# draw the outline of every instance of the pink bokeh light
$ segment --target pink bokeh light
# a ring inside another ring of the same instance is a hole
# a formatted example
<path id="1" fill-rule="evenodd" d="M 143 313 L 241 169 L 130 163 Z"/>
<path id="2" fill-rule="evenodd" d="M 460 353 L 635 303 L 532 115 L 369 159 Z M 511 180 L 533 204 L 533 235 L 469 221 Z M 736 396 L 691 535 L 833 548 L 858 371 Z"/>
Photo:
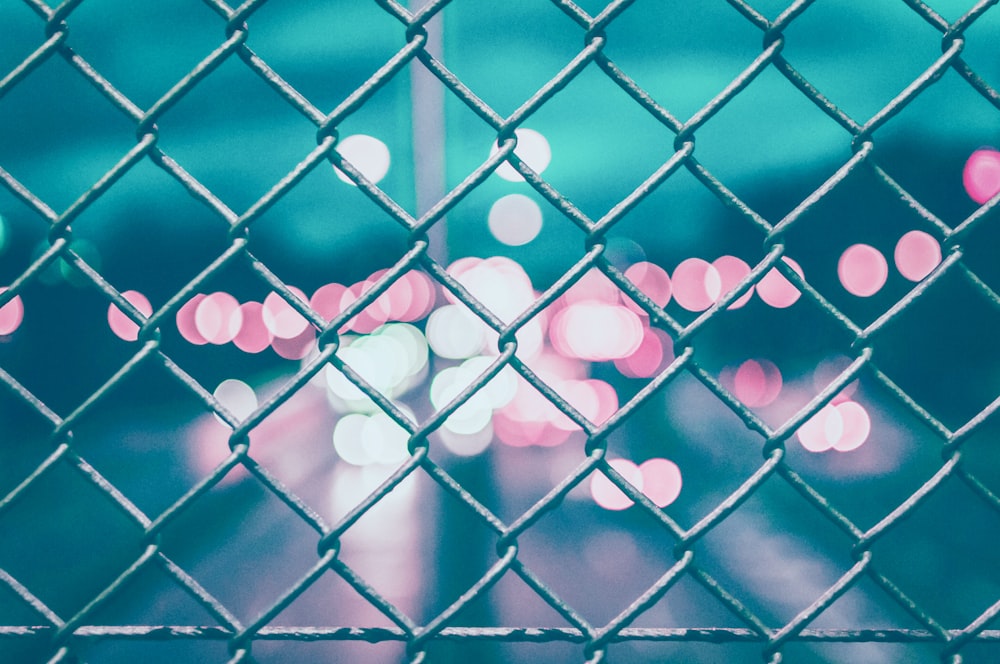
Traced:
<path id="1" fill-rule="evenodd" d="M 666 367 L 674 358 L 672 339 L 666 333 L 659 329 L 646 327 L 643 331 L 643 337 L 637 349 L 629 356 L 615 360 L 615 366 L 626 377 L 638 379 L 652 377 Z"/>
<path id="2" fill-rule="evenodd" d="M 844 401 L 836 406 L 841 417 L 843 430 L 840 439 L 833 445 L 833 449 L 840 452 L 847 452 L 858 448 L 867 441 L 871 428 L 871 421 L 866 409 L 859 403 L 852 401 Z"/>
<path id="3" fill-rule="evenodd" d="M 838 262 L 838 276 L 844 288 L 850 293 L 859 297 L 870 297 L 879 291 L 885 283 L 888 275 L 888 267 L 886 259 L 879 250 L 869 245 L 858 243 L 847 248 L 841 256 Z"/>
<path id="4" fill-rule="evenodd" d="M 859 403 L 852 401 L 844 401 L 835 405 L 831 403 L 825 406 L 799 428 L 797 435 L 800 442 L 806 450 L 817 453 L 832 450 L 847 452 L 857 449 L 868 439 L 871 427 L 870 419 L 866 409 Z"/>
<path id="5" fill-rule="evenodd" d="M 363 309 L 347 323 L 346 328 L 360 334 L 369 334 L 386 322 L 385 318 L 380 309 L 373 303 Z M 366 281 L 353 284 L 343 293 L 340 304 L 340 310 L 345 311 L 359 299 L 363 293 L 371 289 L 371 282 Z"/>
<path id="6" fill-rule="evenodd" d="M 209 341 L 203 337 L 198 330 L 195 320 L 196 311 L 201 302 L 207 297 L 202 293 L 198 293 L 180 307 L 176 315 L 176 322 L 178 330 L 183 338 L 193 345 L 205 345 Z"/>
<path id="7" fill-rule="evenodd" d="M 759 297 L 767 304 L 776 308 L 787 308 L 794 304 L 799 298 L 802 293 L 776 268 L 771 268 L 756 285 L 756 291 Z M 804 276 L 801 267 L 793 259 L 786 257 L 782 257 L 782 261 L 789 265 L 799 276 Z"/>
<path id="8" fill-rule="evenodd" d="M 725 255 L 713 261 L 712 265 L 719 274 L 720 282 L 720 297 L 728 293 L 736 287 L 738 283 L 750 273 L 751 267 L 744 261 L 736 256 Z M 745 293 L 729 305 L 729 309 L 736 309 L 745 305 L 752 297 L 754 290 L 753 285 Z"/>
<path id="9" fill-rule="evenodd" d="M 779 395 L 783 384 L 781 372 L 775 364 L 765 359 L 755 360 L 751 359 L 742 363 L 735 372 L 732 379 L 735 396 L 748 407 L 763 407 L 769 405 L 775 401 Z"/>
<path id="10" fill-rule="evenodd" d="M 309 326 L 307 319 L 301 314 L 279 294 L 271 291 L 264 300 L 261 313 L 264 324 L 275 338 L 292 339 L 302 334 Z M 297 288 L 289 286 L 289 290 L 300 300 L 304 303 L 309 302 L 304 292 Z"/>
<path id="11" fill-rule="evenodd" d="M 669 276 L 665 270 L 659 266 L 649 262 L 641 261 L 629 267 L 624 274 L 635 286 L 660 307 L 664 308 L 670 302 L 672 291 L 671 282 Z M 628 297 L 622 297 L 623 303 L 634 312 L 643 315 L 647 312 Z"/>
<path id="12" fill-rule="evenodd" d="M 426 318 L 434 308 L 436 297 L 436 290 L 434 284 L 428 276 L 421 272 L 412 270 L 402 276 L 408 283 L 410 294 L 410 299 L 405 308 L 398 312 L 396 320 L 403 322 L 415 322 Z"/>
<path id="13" fill-rule="evenodd" d="M 239 331 L 232 340 L 234 345 L 244 352 L 251 353 L 260 353 L 270 345 L 274 337 L 263 319 L 263 305 L 258 302 L 247 302 L 240 305 L 241 315 L 241 326 Z"/>
<path id="14" fill-rule="evenodd" d="M 194 315 L 194 322 L 197 333 L 209 343 L 221 345 L 230 342 L 238 333 L 242 325 L 242 313 L 239 302 L 231 295 L 225 292 L 214 292 L 206 296 L 198 302 Z"/>
<path id="15" fill-rule="evenodd" d="M 983 148 L 973 152 L 967 160 L 963 170 L 963 184 L 967 193 L 975 202 L 982 204 L 988 201 L 1000 191 L 1000 151 L 990 148 Z"/>
<path id="16" fill-rule="evenodd" d="M 673 503 L 679 497 L 682 487 L 682 477 L 679 467 L 672 461 L 662 458 L 652 458 L 640 464 L 639 468 L 642 478 L 642 492 L 656 505 L 661 508 L 665 507 Z"/>
<path id="17" fill-rule="evenodd" d="M 108 324 L 115 335 L 126 341 L 133 341 L 138 340 L 139 326 L 113 303 L 108 307 Z M 150 316 L 153 310 L 149 301 L 141 292 L 129 290 L 122 293 L 123 297 L 146 317 Z"/>
<path id="18" fill-rule="evenodd" d="M 615 305 L 619 304 L 620 291 L 616 285 L 603 273 L 596 268 L 592 268 L 582 275 L 580 279 L 569 288 L 560 299 L 566 305 L 588 302 Z"/>
<path id="19" fill-rule="evenodd" d="M 603 473 L 596 470 L 592 475 L 590 489 L 593 498 L 598 505 L 607 510 L 618 511 L 626 509 L 635 503 Z M 643 490 L 643 474 L 636 464 L 626 459 L 619 458 L 609 461 L 609 465 L 613 468 L 638 490 Z"/>
<path id="20" fill-rule="evenodd" d="M 325 320 L 329 322 L 341 313 L 341 302 L 346 291 L 347 287 L 337 283 L 330 283 L 322 286 L 315 291 L 309 301 L 310 307 L 320 315 Z"/>
<path id="21" fill-rule="evenodd" d="M 274 337 L 271 342 L 271 346 L 275 353 L 281 357 L 290 360 L 298 360 L 306 357 L 315 345 L 316 335 L 315 329 L 311 326 L 308 326 L 296 336 L 291 338 Z"/>
<path id="22" fill-rule="evenodd" d="M 894 252 L 894 261 L 898 270 L 903 277 L 911 281 L 918 282 L 922 280 L 940 264 L 942 257 L 940 244 L 934 237 L 922 231 L 914 230 L 903 235 L 896 245 Z"/>
<path id="23" fill-rule="evenodd" d="M 24 312 L 23 301 L 19 295 L 15 295 L 14 297 L 0 308 L 0 336 L 10 335 L 22 324 Z M 8 287 L 0 287 L 0 293 L 7 291 Z"/>
<path id="24" fill-rule="evenodd" d="M 673 298 L 683 308 L 689 311 L 698 312 L 706 310 L 716 302 L 722 291 L 722 283 L 720 274 L 713 265 L 700 258 L 690 258 L 683 261 L 675 268 L 672 278 Z"/>

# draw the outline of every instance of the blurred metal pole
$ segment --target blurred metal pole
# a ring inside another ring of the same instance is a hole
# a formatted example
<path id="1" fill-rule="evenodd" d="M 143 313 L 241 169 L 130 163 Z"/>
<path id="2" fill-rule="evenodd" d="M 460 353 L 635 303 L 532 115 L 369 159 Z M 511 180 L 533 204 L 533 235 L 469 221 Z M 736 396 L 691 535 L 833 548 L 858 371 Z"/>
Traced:
<path id="1" fill-rule="evenodd" d="M 428 580 L 436 592 L 429 589 L 423 594 L 430 613 L 441 610 L 462 595 L 472 583 L 469 579 L 484 573 L 495 560 L 494 543 L 466 506 L 448 498 L 439 492 L 440 499 L 436 526 L 437 544 L 428 566 L 432 571 Z M 414 173 L 417 214 L 422 215 L 446 195 L 446 173 L 445 86 L 419 62 L 414 61 L 410 68 L 411 80 Z M 492 481 L 492 456 L 488 451 L 473 459 L 465 460 L 452 470 L 459 473 L 459 482 L 474 489 L 478 499 L 495 509 L 496 491 Z M 442 265 L 448 265 L 447 222 L 442 217 L 428 231 L 428 255 Z M 488 600 L 462 611 L 455 625 L 497 625 L 494 608 L 496 602 Z M 474 661 L 480 664 L 497 663 L 497 647 L 474 643 L 463 644 L 456 661 Z M 428 36 L 425 49 L 437 59 L 443 59 L 443 22 L 440 11 L 426 25 Z M 418 11 L 431 0 L 412 0 L 411 11 Z M 447 661 L 448 657 L 439 655 L 431 659 Z"/>
<path id="2" fill-rule="evenodd" d="M 421 215 L 444 197 L 446 188 L 445 165 L 444 85 L 418 61 L 414 60 L 410 67 L 411 81 L 414 174 L 417 215 Z M 441 218 L 429 230 L 429 255 L 438 262 L 446 265 L 448 260 L 446 219 Z M 425 50 L 439 60 L 443 53 L 442 43 L 443 22 L 439 12 L 426 25 L 428 35 Z M 414 0 L 412 10 L 419 11 L 430 0 Z"/>

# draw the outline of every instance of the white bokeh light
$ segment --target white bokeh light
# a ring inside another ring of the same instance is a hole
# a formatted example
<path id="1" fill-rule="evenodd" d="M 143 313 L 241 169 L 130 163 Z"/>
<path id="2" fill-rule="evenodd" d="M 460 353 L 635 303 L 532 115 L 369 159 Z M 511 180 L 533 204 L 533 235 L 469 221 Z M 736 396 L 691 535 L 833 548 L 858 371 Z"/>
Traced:
<path id="1" fill-rule="evenodd" d="M 513 153 L 539 175 L 547 168 L 551 161 L 551 149 L 547 140 L 542 134 L 532 129 L 522 128 L 515 130 L 517 145 Z M 505 160 L 497 168 L 495 172 L 499 177 L 512 182 L 519 182 L 524 181 L 524 177 Z M 491 151 L 491 156 L 500 150 L 495 142 Z"/>
<path id="2" fill-rule="evenodd" d="M 337 151 L 368 180 L 373 183 L 377 183 L 383 179 L 387 173 L 391 162 L 390 152 L 387 146 L 380 140 L 372 136 L 363 134 L 357 134 L 343 138 L 337 146 Z M 339 179 L 355 187 L 355 184 L 348 176 L 336 167 L 335 172 Z"/>
<path id="3" fill-rule="evenodd" d="M 511 194 L 498 199 L 492 206 L 488 214 L 488 226 L 493 236 L 502 243 L 511 246 L 519 246 L 527 244 L 536 238 L 542 228 L 543 218 L 541 209 L 533 200 L 523 194 Z"/>

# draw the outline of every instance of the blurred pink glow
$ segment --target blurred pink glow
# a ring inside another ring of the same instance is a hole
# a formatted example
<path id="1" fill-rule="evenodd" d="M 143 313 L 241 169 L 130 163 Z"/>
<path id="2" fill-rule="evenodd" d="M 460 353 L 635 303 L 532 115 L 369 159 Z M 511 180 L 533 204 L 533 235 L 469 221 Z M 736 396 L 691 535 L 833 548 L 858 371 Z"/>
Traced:
<path id="1" fill-rule="evenodd" d="M 888 268 L 886 260 L 880 251 L 870 245 L 858 243 L 848 247 L 841 256 L 838 263 L 838 276 L 845 289 L 852 294 L 861 297 L 870 297 L 879 291 L 885 283 L 888 275 Z"/>
<path id="2" fill-rule="evenodd" d="M 609 510 L 617 511 L 626 509 L 635 503 L 623 492 L 603 473 L 596 470 L 591 476 L 591 494 L 598 505 Z M 639 490 L 643 490 L 643 474 L 637 465 L 626 459 L 615 459 L 610 461 L 609 465 L 625 478 L 632 485 Z"/>
<path id="3" fill-rule="evenodd" d="M 197 305 L 195 311 L 194 321 L 197 332 L 209 343 L 216 344 L 224 344 L 230 342 L 240 330 L 242 323 L 242 313 L 239 302 L 230 294 L 223 292 L 215 292 L 204 297 Z"/>
<path id="4" fill-rule="evenodd" d="M 264 298 L 262 313 L 263 322 L 274 337 L 285 339 L 289 339 L 299 336 L 309 325 L 308 321 L 285 300 L 282 296 L 275 292 L 271 292 Z M 289 290 L 304 303 L 308 302 L 308 298 L 300 289 L 290 286 Z"/>
<path id="5" fill-rule="evenodd" d="M 280 357 L 291 360 L 298 360 L 304 358 L 310 351 L 315 343 L 316 335 L 315 329 L 308 325 L 304 330 L 295 337 L 289 338 L 274 337 L 271 343 L 271 347 Z"/>
<path id="6" fill-rule="evenodd" d="M 409 301 L 395 318 L 402 322 L 415 322 L 427 317 L 434 308 L 436 296 L 434 285 L 430 278 L 423 273 L 415 270 L 411 270 L 403 275 L 409 286 L 411 296 Z"/>
<path id="7" fill-rule="evenodd" d="M 572 286 L 560 298 L 565 305 L 585 302 L 615 305 L 619 304 L 620 290 L 604 273 L 595 268 L 591 268 Z"/>
<path id="8" fill-rule="evenodd" d="M 682 478 L 681 473 L 677 465 L 671 461 L 661 458 L 651 458 L 638 466 L 642 477 L 642 491 L 656 506 L 663 508 L 674 502 L 680 494 L 682 486 Z"/>
<path id="9" fill-rule="evenodd" d="M 894 260 L 897 268 L 903 277 L 911 281 L 918 282 L 927 276 L 941 261 L 942 256 L 940 245 L 934 237 L 922 231 L 914 230 L 903 235 L 895 247 Z"/>
<path id="10" fill-rule="evenodd" d="M 515 394 L 512 400 L 494 413 L 493 420 L 494 431 L 501 442 L 511 446 L 519 447 L 532 445 L 545 446 L 553 446 L 563 443 L 568 439 L 571 431 L 567 428 L 558 428 L 554 423 L 558 417 L 566 418 L 542 395 L 522 378 L 518 376 Z"/>
<path id="11" fill-rule="evenodd" d="M 683 261 L 675 268 L 672 278 L 673 295 L 674 299 L 680 306 L 689 311 L 696 312 L 705 310 L 715 303 L 721 293 L 722 284 L 720 274 L 713 265 L 699 258 L 690 258 Z"/>
<path id="12" fill-rule="evenodd" d="M 360 334 L 369 334 L 386 322 L 380 311 L 374 303 L 365 308 L 350 320 L 345 327 Z M 371 284 L 367 281 L 354 284 L 343 293 L 340 304 L 341 311 L 345 310 L 360 298 L 361 294 L 369 289 Z"/>
<path id="13" fill-rule="evenodd" d="M 108 308 L 108 324 L 115 335 L 126 341 L 134 341 L 138 339 L 139 326 L 113 303 Z M 123 297 L 144 315 L 148 317 L 152 314 L 152 307 L 146 296 L 136 291 L 130 290 L 122 293 Z"/>
<path id="14" fill-rule="evenodd" d="M 209 342 L 199 332 L 195 320 L 196 311 L 200 303 L 206 298 L 206 294 L 198 293 L 179 308 L 176 317 L 176 322 L 178 330 L 184 339 L 190 343 L 196 345 L 204 345 Z"/>
<path id="15" fill-rule="evenodd" d="M 247 302 L 240 305 L 242 320 L 240 330 L 232 341 L 241 350 L 248 353 L 260 353 L 271 344 L 274 336 L 268 328 L 263 317 L 263 304 L 256 302 Z"/>
<path id="16" fill-rule="evenodd" d="M 826 359 L 819 363 L 813 372 L 812 383 L 814 388 L 817 393 L 822 391 L 840 375 L 851 364 L 852 359 L 846 356 L 838 355 Z M 832 400 L 832 404 L 838 404 L 849 399 L 857 390 L 859 381 L 855 379 L 843 387 L 839 393 Z"/>
<path id="17" fill-rule="evenodd" d="M 593 379 L 578 381 L 571 380 L 553 386 L 578 412 L 596 425 L 601 425 L 616 412 L 618 405 L 618 398 L 617 393 L 611 385 L 603 381 Z M 553 423 L 558 427 L 573 430 L 579 430 L 578 425 L 567 417 L 563 416 Z"/>
<path id="18" fill-rule="evenodd" d="M 624 274 L 635 286 L 660 307 L 664 308 L 670 302 L 672 292 L 670 279 L 666 271 L 662 268 L 652 263 L 643 261 L 634 264 L 627 269 Z M 628 297 L 622 297 L 623 303 L 634 312 L 644 315 L 646 312 Z"/>
<path id="19" fill-rule="evenodd" d="M 831 449 L 840 439 L 843 433 L 843 418 L 835 406 L 828 404 L 800 426 L 797 435 L 804 448 L 812 452 L 821 452 Z"/>
<path id="20" fill-rule="evenodd" d="M 757 284 L 756 289 L 758 296 L 769 305 L 776 308 L 787 308 L 796 302 L 802 293 L 782 274 L 775 268 L 771 268 Z M 790 266 L 799 276 L 803 276 L 803 272 L 800 266 L 792 259 L 783 256 L 782 260 Z"/>
<path id="21" fill-rule="evenodd" d="M 328 322 L 341 313 L 341 302 L 346 291 L 347 287 L 337 283 L 329 283 L 317 289 L 309 301 L 310 307 Z"/>
<path id="22" fill-rule="evenodd" d="M 643 339 L 643 326 L 638 316 L 625 306 L 586 301 L 572 304 L 556 313 L 549 329 L 549 334 L 554 348 L 562 355 L 590 361 L 606 361 L 628 357 L 637 351 Z"/>
<path id="23" fill-rule="evenodd" d="M 674 359 L 671 337 L 661 330 L 647 327 L 643 329 L 643 337 L 636 351 L 627 357 L 615 360 L 615 366 L 625 376 L 631 378 L 648 378 L 655 375 L 669 364 Z"/>
<path id="24" fill-rule="evenodd" d="M 777 366 L 766 359 L 756 360 L 750 359 L 741 364 L 733 376 L 733 388 L 736 397 L 748 407 L 762 407 L 771 404 L 778 396 L 782 387 L 782 376 Z"/>
<path id="25" fill-rule="evenodd" d="M 871 424 L 869 416 L 865 408 L 859 403 L 852 401 L 846 401 L 837 405 L 836 407 L 843 421 L 843 432 L 841 438 L 834 444 L 833 449 L 837 451 L 844 452 L 856 449 L 866 442 L 871 430 Z"/>
<path id="26" fill-rule="evenodd" d="M 799 439 L 805 449 L 814 452 L 822 452 L 832 449 L 843 452 L 851 451 L 861 446 L 869 437 L 871 425 L 869 415 L 864 407 L 853 401 L 844 401 L 836 405 L 830 404 L 825 406 L 801 427 L 798 432 Z"/>
<path id="27" fill-rule="evenodd" d="M 22 299 L 19 295 L 15 295 L 12 299 L 0 308 L 0 336 L 5 336 L 13 333 L 20 325 L 23 319 L 24 312 Z M 7 291 L 8 287 L 0 287 L 0 293 Z"/>
<path id="28" fill-rule="evenodd" d="M 983 148 L 973 152 L 968 159 L 963 170 L 963 183 L 966 191 L 973 200 L 981 204 L 989 200 L 1000 191 L 1000 152 L 990 148 Z"/>
<path id="29" fill-rule="evenodd" d="M 720 297 L 730 292 L 744 278 L 750 273 L 751 269 L 747 263 L 737 257 L 726 255 L 715 260 L 712 264 L 720 276 Z M 746 293 L 730 304 L 729 309 L 736 309 L 745 305 L 752 297 L 754 289 L 751 285 Z"/>

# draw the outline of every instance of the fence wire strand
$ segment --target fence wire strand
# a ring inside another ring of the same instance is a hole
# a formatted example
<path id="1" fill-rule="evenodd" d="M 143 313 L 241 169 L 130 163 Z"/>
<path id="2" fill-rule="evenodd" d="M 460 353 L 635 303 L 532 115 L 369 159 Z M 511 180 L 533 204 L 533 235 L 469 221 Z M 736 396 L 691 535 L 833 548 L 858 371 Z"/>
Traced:
<path id="1" fill-rule="evenodd" d="M 143 545 L 127 568 L 73 615 L 58 615 L 9 572 L 0 569 L 0 581 L 37 616 L 40 624 L 0 626 L 0 638 L 45 640 L 51 645 L 51 662 L 74 661 L 80 645 L 100 639 L 226 641 L 232 662 L 252 661 L 256 641 L 323 641 L 404 642 L 410 662 L 421 662 L 433 641 L 564 642 L 583 645 L 581 657 L 589 662 L 605 662 L 610 645 L 632 641 L 760 644 L 764 661 L 780 662 L 783 647 L 794 642 L 937 643 L 942 661 L 955 661 L 969 643 L 1000 643 L 1000 630 L 987 628 L 1000 611 L 1000 600 L 959 630 L 946 628 L 892 582 L 892 570 L 881 568 L 872 546 L 950 479 L 959 478 L 990 508 L 1000 514 L 1000 498 L 963 464 L 962 443 L 1000 407 L 998 399 L 953 432 L 882 372 L 873 342 L 883 328 L 896 321 L 946 276 L 962 276 L 987 305 L 1000 309 L 999 296 L 964 262 L 965 248 L 1000 197 L 995 197 L 957 226 L 947 226 L 880 166 L 873 135 L 951 70 L 984 100 L 1000 110 L 1000 95 L 963 60 L 967 32 L 997 0 L 981 1 L 951 24 L 920 0 L 905 0 L 907 6 L 941 35 L 941 55 L 870 118 L 854 118 L 824 95 L 783 56 L 785 32 L 813 3 L 796 1 L 772 22 L 743 0 L 728 0 L 734 11 L 762 34 L 761 52 L 713 98 L 684 121 L 671 113 L 609 57 L 607 30 L 633 3 L 618 0 L 594 16 L 569 0 L 552 0 L 579 28 L 584 46 L 551 78 L 506 118 L 490 106 L 427 49 L 426 24 L 449 6 L 449 0 L 431 1 L 415 13 L 393 0 L 376 3 L 403 28 L 399 49 L 339 105 L 325 113 L 245 43 L 263 1 L 250 0 L 235 8 L 219 0 L 205 2 L 220 17 L 218 45 L 145 111 L 72 49 L 69 28 L 79 3 L 69 0 L 53 8 L 40 0 L 26 2 L 41 19 L 38 47 L 0 79 L 0 99 L 52 58 L 60 58 L 135 126 L 136 144 L 61 214 L 2 167 L 0 183 L 48 225 L 48 250 L 27 266 L 0 297 L 1 306 L 28 288 L 52 262 L 62 259 L 97 292 L 140 326 L 138 351 L 76 408 L 62 417 L 1 368 L 0 384 L 50 427 L 51 454 L 0 500 L 1 516 L 57 467 L 69 467 L 98 491 L 143 535 Z M 784 262 L 786 233 L 852 173 L 865 168 L 892 196 L 903 201 L 948 251 L 937 270 L 866 328 L 855 323 Z M 328 364 L 340 370 L 409 434 L 410 459 L 336 523 L 328 524 L 309 505 L 255 461 L 248 434 Z M 499 335 L 497 359 L 480 377 L 424 422 L 415 422 L 343 360 L 337 331 L 412 268 L 420 267 Z M 247 248 L 255 222 L 322 162 L 334 165 L 377 207 L 410 234 L 410 251 L 351 305 L 328 323 Z M 703 328 L 774 268 L 778 268 L 826 318 L 852 338 L 853 362 L 832 382 L 777 430 L 768 426 L 700 364 L 695 347 Z M 197 290 L 230 265 L 242 263 L 261 285 L 277 293 L 318 331 L 321 352 L 244 421 L 239 420 L 162 349 L 159 330 Z M 144 364 L 156 366 L 231 427 L 230 456 L 159 514 L 145 514 L 81 456 L 73 444 L 73 426 Z M 656 304 L 607 259 L 605 237 L 643 199 L 683 169 L 760 235 L 764 250 L 759 264 L 724 298 L 685 326 Z M 516 333 L 594 267 L 605 275 L 675 341 L 676 359 L 603 424 L 592 423 L 518 357 Z M 584 251 L 578 261 L 521 315 L 508 324 L 476 298 L 429 253 L 428 231 L 503 163 L 510 163 L 535 191 L 581 231 Z M 509 524 L 492 512 L 429 455 L 428 436 L 506 366 L 514 371 L 585 432 L 587 457 L 575 470 Z M 758 469 L 692 527 L 685 529 L 628 482 L 606 459 L 608 435 L 681 375 L 693 376 L 760 438 L 762 459 Z M 253 621 L 246 625 L 160 549 L 160 532 L 239 465 L 247 469 L 255 480 L 319 535 L 316 563 Z M 437 616 L 422 625 L 406 615 L 339 557 L 341 536 L 412 474 L 424 474 L 468 508 L 496 537 L 496 558 L 490 568 Z M 854 523 L 788 464 L 784 445 L 796 431 L 860 374 L 878 383 L 907 412 L 941 440 L 942 465 L 921 487 L 867 529 Z M 520 560 L 517 539 L 593 473 L 602 473 L 634 501 L 674 543 L 675 563 L 607 625 L 592 625 Z M 229 228 L 229 247 L 148 317 L 71 248 L 73 222 L 139 163 L 152 163 Z M 159 146 L 159 122 L 218 66 L 237 61 L 316 128 L 316 147 L 244 212 L 235 211 Z M 498 150 L 416 219 L 338 151 L 340 126 L 410 65 L 424 68 L 496 134 Z M 695 136 L 759 75 L 774 69 L 846 133 L 853 154 L 816 189 L 776 223 L 763 218 L 695 157 Z M 514 153 L 515 131 L 585 71 L 598 70 L 674 137 L 674 152 L 643 182 L 595 221 Z M 783 482 L 850 539 L 854 565 L 787 624 L 768 624 L 701 566 L 694 546 L 767 483 Z M 149 566 L 157 566 L 219 622 L 215 625 L 99 625 L 88 622 L 96 610 Z M 268 623 L 328 571 L 339 576 L 393 623 L 394 627 L 274 627 Z M 452 619 L 506 574 L 515 574 L 571 627 L 462 627 Z M 869 579 L 922 626 L 916 629 L 812 629 L 809 624 L 862 579 Z M 639 628 L 629 626 L 683 578 L 693 579 L 744 626 L 729 628 Z"/>

